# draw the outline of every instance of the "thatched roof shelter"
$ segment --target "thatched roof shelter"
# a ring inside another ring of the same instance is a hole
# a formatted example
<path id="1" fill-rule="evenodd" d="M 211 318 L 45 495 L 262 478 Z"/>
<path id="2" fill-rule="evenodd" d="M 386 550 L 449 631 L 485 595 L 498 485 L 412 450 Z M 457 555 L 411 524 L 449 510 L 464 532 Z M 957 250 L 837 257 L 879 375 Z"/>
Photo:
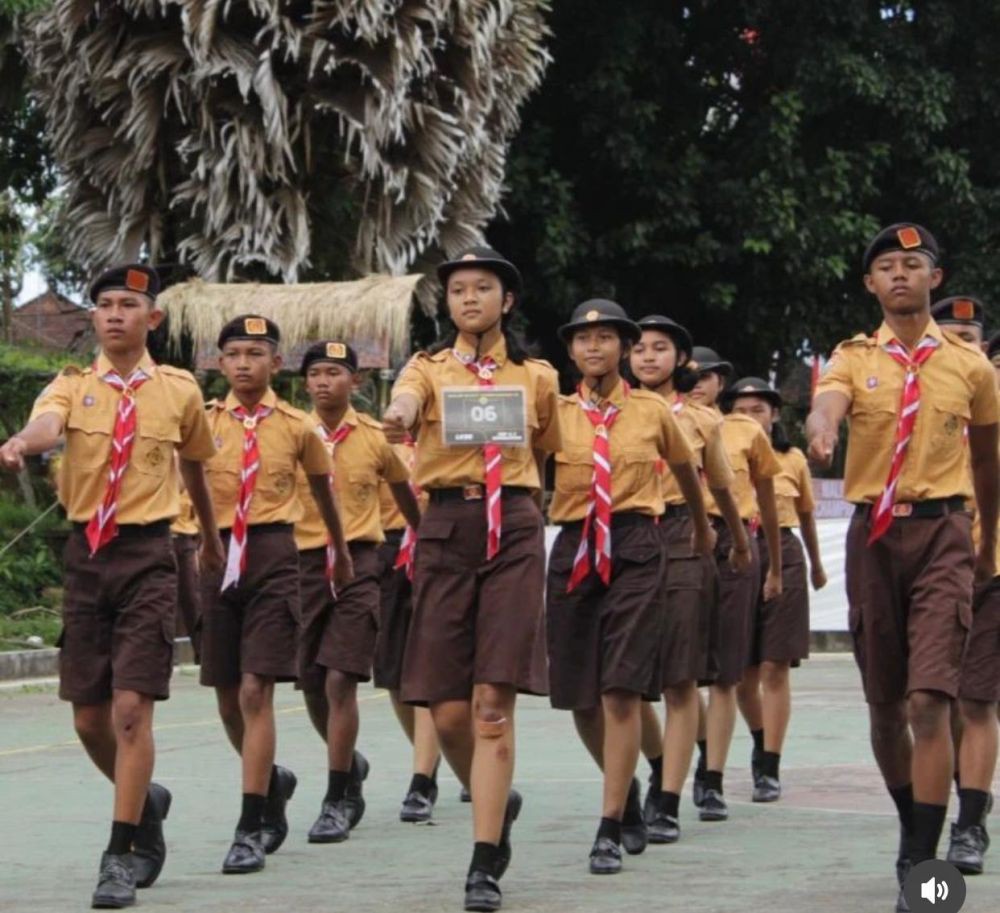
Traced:
<path id="1" fill-rule="evenodd" d="M 362 367 L 388 367 L 407 355 L 410 339 L 410 324 L 416 286 L 424 277 L 418 274 L 400 276 L 372 275 L 354 281 L 292 284 L 267 284 L 255 283 L 215 284 L 196 279 L 172 286 L 158 296 L 158 302 L 170 317 L 170 340 L 178 349 L 185 333 L 193 339 L 200 363 L 206 355 L 214 363 L 216 341 L 223 324 L 237 315 L 251 313 L 271 318 L 279 325 L 282 335 L 282 349 L 287 355 L 300 350 L 309 342 L 321 339 L 345 340 L 358 350 Z"/>

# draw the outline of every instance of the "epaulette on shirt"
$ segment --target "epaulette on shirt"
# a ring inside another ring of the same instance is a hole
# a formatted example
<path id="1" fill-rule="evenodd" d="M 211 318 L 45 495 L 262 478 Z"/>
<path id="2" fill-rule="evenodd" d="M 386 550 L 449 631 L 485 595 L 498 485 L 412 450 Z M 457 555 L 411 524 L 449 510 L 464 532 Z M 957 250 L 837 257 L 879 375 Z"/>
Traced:
<path id="1" fill-rule="evenodd" d="M 158 365 L 157 370 L 168 376 L 180 378 L 196 385 L 198 384 L 192 373 L 186 370 L 170 365 Z"/>
<path id="2" fill-rule="evenodd" d="M 554 371 L 556 370 L 552 364 L 546 360 L 541 358 L 527 357 L 525 361 L 542 367 Z"/>
<path id="3" fill-rule="evenodd" d="M 871 346 L 876 346 L 876 338 L 863 333 L 859 333 L 851 338 L 840 343 L 838 347 Z"/>
<path id="4" fill-rule="evenodd" d="M 366 413 L 358 412 L 357 413 L 359 423 L 379 431 L 380 433 L 382 429 L 382 423 Z"/>
<path id="5" fill-rule="evenodd" d="M 90 373 L 92 369 L 90 368 L 81 369 L 79 366 L 70 364 L 63 367 L 60 372 L 60 376 L 70 377 L 71 376 L 80 376 L 84 374 Z"/>
<path id="6" fill-rule="evenodd" d="M 205 402 L 205 407 L 207 411 L 217 410 L 215 411 L 223 410 L 225 407 L 223 402 L 216 397 Z"/>
<path id="7" fill-rule="evenodd" d="M 971 343 L 949 330 L 942 327 L 942 332 L 947 341 L 976 354 L 983 355 L 982 349 L 977 344 Z"/>
<path id="8" fill-rule="evenodd" d="M 281 398 L 278 398 L 275 406 L 276 410 L 296 419 L 301 420 L 307 424 L 311 423 L 306 413 Z"/>

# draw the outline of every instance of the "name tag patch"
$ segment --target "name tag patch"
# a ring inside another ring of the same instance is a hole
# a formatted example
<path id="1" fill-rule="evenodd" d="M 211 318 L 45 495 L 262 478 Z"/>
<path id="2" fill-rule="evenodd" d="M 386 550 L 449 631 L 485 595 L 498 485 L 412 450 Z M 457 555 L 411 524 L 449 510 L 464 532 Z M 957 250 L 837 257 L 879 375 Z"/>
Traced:
<path id="1" fill-rule="evenodd" d="M 470 387 L 450 387 L 442 389 L 443 422 L 442 441 L 445 446 L 480 446 L 487 444 L 523 447 L 528 445 L 525 387 L 519 386 L 497 386 L 492 388 Z"/>

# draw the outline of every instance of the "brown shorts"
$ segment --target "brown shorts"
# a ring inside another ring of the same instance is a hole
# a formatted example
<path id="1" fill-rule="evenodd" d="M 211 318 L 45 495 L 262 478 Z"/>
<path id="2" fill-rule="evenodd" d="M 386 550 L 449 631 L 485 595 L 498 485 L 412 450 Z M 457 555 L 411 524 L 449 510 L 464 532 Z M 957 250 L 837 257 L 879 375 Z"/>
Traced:
<path id="1" fill-rule="evenodd" d="M 869 548 L 867 544 L 869 521 L 856 515 L 849 525 L 846 544 L 846 584 L 849 607 L 849 625 L 867 702 L 876 704 L 902 701 L 912 691 L 938 691 L 952 698 L 957 697 L 964 650 L 972 619 L 973 553 L 970 516 L 965 513 L 952 513 L 939 518 L 897 518 L 883 536 Z"/>
<path id="2" fill-rule="evenodd" d="M 752 558 L 750 567 L 745 571 L 734 570 L 729 563 L 729 556 L 733 541 L 729 527 L 721 520 L 713 517 L 713 525 L 717 532 L 715 558 L 719 580 L 719 595 L 711 624 L 709 656 L 709 674 L 701 683 L 733 686 L 741 682 L 750 660 L 752 618 L 759 591 L 760 579 L 760 559 L 755 537 L 750 535 Z"/>
<path id="3" fill-rule="evenodd" d="M 300 610 L 299 563 L 292 526 L 283 523 L 249 527 L 246 569 L 238 584 L 220 593 L 222 571 L 201 574 L 201 684 L 216 687 L 239 685 L 243 672 L 282 682 L 297 679 L 297 651 Z M 223 546 L 228 548 L 229 530 L 223 532 Z"/>
<path id="4" fill-rule="evenodd" d="M 547 693 L 544 644 L 544 606 L 545 556 L 543 519 L 537 505 L 529 495 L 511 494 L 502 500 L 502 533 L 500 553 L 488 562 L 486 558 L 487 523 L 483 500 L 430 502 L 418 530 L 413 585 L 413 616 L 405 651 L 401 692 L 402 699 L 413 704 L 427 704 L 451 700 L 469 700 L 476 683 L 514 686 L 523 693 L 543 694 Z"/>
<path id="5" fill-rule="evenodd" d="M 989 703 L 1000 701 L 1000 575 L 976 594 L 973 604 L 973 619 L 968 643 L 963 661 L 958 695 L 960 699 Z"/>
<path id="6" fill-rule="evenodd" d="M 697 556 L 691 549 L 692 522 L 686 509 L 680 514 L 665 518 L 660 527 L 667 554 L 664 621 L 660 664 L 661 668 L 660 689 L 670 688 L 686 682 L 704 680 L 709 674 L 708 658 L 712 616 L 718 595 L 718 572 L 713 558 Z"/>
<path id="7" fill-rule="evenodd" d="M 354 579 L 333 597 L 326 575 L 326 548 L 319 548 L 300 551 L 302 607 L 302 622 L 299 641 L 299 688 L 308 692 L 324 691 L 327 670 L 335 670 L 363 682 L 370 680 L 378 627 L 379 596 L 377 544 L 371 542 L 353 541 L 348 544 L 354 568 Z"/>
<path id="8" fill-rule="evenodd" d="M 200 614 L 200 598 L 198 560 L 200 537 L 196 535 L 177 534 L 173 536 L 173 547 L 177 565 L 177 605 L 179 616 L 177 620 L 177 633 L 187 635 L 190 639 L 196 664 L 199 660 L 200 628 L 198 622 Z"/>
<path id="9" fill-rule="evenodd" d="M 547 585 L 547 636 L 552 706 L 558 709 L 581 710 L 599 707 L 602 694 L 615 689 L 647 696 L 660 679 L 660 650 L 662 643 L 665 604 L 663 594 L 666 555 L 662 534 L 652 518 L 629 514 L 612 519 L 612 573 L 610 585 L 605 586 L 594 570 L 570 593 L 566 592 L 581 534 L 579 523 L 564 528 L 556 538 L 550 557 Z"/>
<path id="10" fill-rule="evenodd" d="M 782 577 L 782 595 L 766 603 L 762 599 L 763 584 L 767 573 L 769 555 L 763 534 L 759 534 L 757 539 L 760 557 L 760 589 L 753 616 L 753 635 L 749 665 L 755 666 L 765 661 L 798 665 L 802 659 L 808 658 L 810 633 L 808 575 L 805 555 L 801 542 L 791 528 L 782 528 L 781 533 Z"/>
<path id="11" fill-rule="evenodd" d="M 407 638 L 412 617 L 412 586 L 404 570 L 394 570 L 401 537 L 400 531 L 387 531 L 387 541 L 378 547 L 378 576 L 380 588 L 380 622 L 374 662 L 373 676 L 375 687 L 398 691 L 401 685 L 403 662 Z"/>
<path id="12" fill-rule="evenodd" d="M 161 700 L 168 697 L 172 665 L 178 576 L 167 523 L 146 527 L 121 527 L 118 536 L 91 557 L 82 527 L 73 528 L 64 550 L 64 591 L 63 628 L 59 638 L 60 698 L 75 704 L 99 704 L 111 700 L 113 690 L 129 690 Z"/>

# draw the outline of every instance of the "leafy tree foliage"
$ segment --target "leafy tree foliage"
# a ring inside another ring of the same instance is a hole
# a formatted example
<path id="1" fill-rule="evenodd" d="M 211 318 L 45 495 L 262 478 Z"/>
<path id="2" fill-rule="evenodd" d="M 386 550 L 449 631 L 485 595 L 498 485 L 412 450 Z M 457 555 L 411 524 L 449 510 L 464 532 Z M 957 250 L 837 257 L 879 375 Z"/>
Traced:
<path id="1" fill-rule="evenodd" d="M 788 372 L 795 355 L 829 349 L 846 335 L 875 329 L 879 309 L 861 285 L 860 258 L 865 243 L 880 225 L 899 220 L 918 220 L 934 230 L 945 252 L 946 285 L 941 294 L 980 294 L 1000 319 L 1000 260 L 994 256 L 1000 231 L 1000 160 L 994 139 L 1000 126 L 1000 5 L 969 0 L 912 2 L 757 0 L 702 2 L 567 0 L 553 4 L 553 63 L 540 94 L 530 102 L 509 162 L 506 216 L 491 227 L 491 239 L 524 269 L 530 294 L 524 310 L 550 357 L 565 361 L 554 330 L 579 300 L 596 295 L 615 296 L 633 315 L 667 312 L 691 328 L 699 342 L 716 346 L 745 373 Z"/>

